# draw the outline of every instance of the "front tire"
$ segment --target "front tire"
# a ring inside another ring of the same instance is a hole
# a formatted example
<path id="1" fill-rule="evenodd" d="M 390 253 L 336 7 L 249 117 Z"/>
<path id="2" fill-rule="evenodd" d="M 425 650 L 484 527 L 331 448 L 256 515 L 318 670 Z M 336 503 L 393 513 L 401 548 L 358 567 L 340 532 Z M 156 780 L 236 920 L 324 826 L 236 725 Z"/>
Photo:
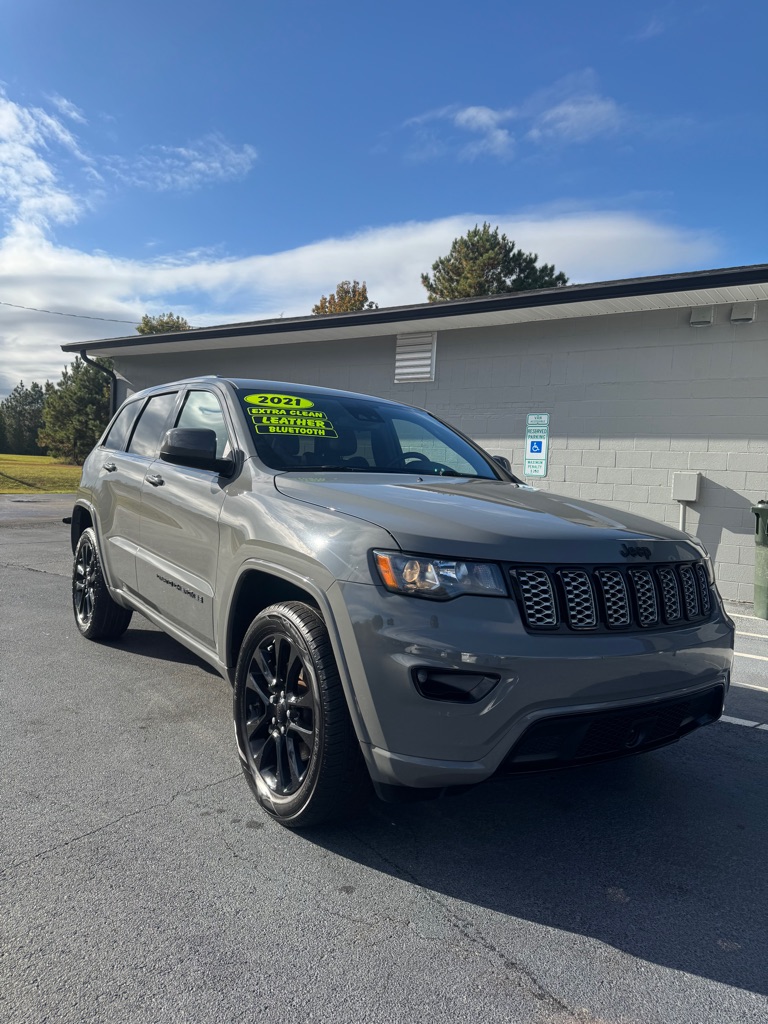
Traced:
<path id="1" fill-rule="evenodd" d="M 370 797 L 370 780 L 351 721 L 325 624 L 315 609 L 301 602 L 285 602 L 268 607 L 255 618 L 244 638 L 236 669 L 234 699 L 234 720 L 241 765 L 249 785 L 264 810 L 283 825 L 294 828 L 317 825 L 348 817 L 361 809 Z"/>
<path id="2" fill-rule="evenodd" d="M 94 529 L 87 527 L 80 536 L 74 556 L 72 584 L 72 597 L 75 622 L 81 634 L 91 640 L 114 639 L 122 635 L 128 627 L 133 613 L 117 604 L 110 596 L 100 562 Z"/>

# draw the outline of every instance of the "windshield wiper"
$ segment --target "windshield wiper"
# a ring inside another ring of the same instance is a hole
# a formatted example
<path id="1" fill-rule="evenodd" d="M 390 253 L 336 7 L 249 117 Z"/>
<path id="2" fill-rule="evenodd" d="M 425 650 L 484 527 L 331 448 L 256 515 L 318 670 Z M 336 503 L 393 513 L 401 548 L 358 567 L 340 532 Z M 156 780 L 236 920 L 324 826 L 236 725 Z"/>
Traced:
<path id="1" fill-rule="evenodd" d="M 375 468 L 367 467 L 350 466 L 340 465 L 318 465 L 320 466 L 302 467 L 294 467 L 304 472 L 314 472 L 318 471 L 335 472 L 361 472 L 365 473 L 378 472 Z"/>
<path id="2" fill-rule="evenodd" d="M 365 467 L 329 464 L 316 466 L 288 466 L 280 468 L 280 472 L 297 472 L 302 473 L 331 472 L 356 473 L 399 475 L 407 475 L 436 481 L 448 477 L 468 479 L 498 479 L 491 477 L 485 477 L 478 474 L 465 473 L 452 469 L 447 468 L 438 473 L 430 472 L 424 469 L 420 470 L 410 468 L 406 469 L 397 467 L 379 467 L 373 466 Z"/>

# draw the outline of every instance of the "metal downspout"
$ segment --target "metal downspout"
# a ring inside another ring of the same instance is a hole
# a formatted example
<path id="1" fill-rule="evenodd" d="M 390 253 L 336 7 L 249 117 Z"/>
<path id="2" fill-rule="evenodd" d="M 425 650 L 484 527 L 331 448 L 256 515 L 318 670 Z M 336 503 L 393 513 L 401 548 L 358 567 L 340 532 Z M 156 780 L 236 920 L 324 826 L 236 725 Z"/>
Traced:
<path id="1" fill-rule="evenodd" d="M 88 357 L 86 349 L 80 351 L 80 357 L 84 362 L 110 377 L 110 418 L 114 415 L 116 404 L 117 389 L 116 382 L 116 375 L 114 371 L 103 366 Z"/>

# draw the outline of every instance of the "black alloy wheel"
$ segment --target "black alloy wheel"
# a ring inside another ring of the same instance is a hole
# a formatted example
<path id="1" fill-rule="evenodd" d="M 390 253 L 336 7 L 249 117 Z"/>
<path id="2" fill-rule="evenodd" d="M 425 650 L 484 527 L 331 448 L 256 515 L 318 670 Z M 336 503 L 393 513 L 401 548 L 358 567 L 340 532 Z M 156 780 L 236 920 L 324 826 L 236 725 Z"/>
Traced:
<path id="1" fill-rule="evenodd" d="M 130 623 L 132 611 L 117 604 L 110 595 L 104 578 L 93 528 L 87 528 L 81 535 L 75 551 L 72 581 L 72 601 L 76 624 L 82 635 L 89 639 L 114 639 L 123 634 Z"/>
<path id="2" fill-rule="evenodd" d="M 75 615 L 81 630 L 87 630 L 92 620 L 95 603 L 94 585 L 98 561 L 97 554 L 89 537 L 81 538 L 75 558 L 73 576 L 73 600 Z"/>
<path id="3" fill-rule="evenodd" d="M 269 607 L 257 616 L 244 638 L 236 672 L 234 700 L 235 727 L 243 771 L 258 801 L 269 814 L 290 828 L 315 825 L 355 813 L 369 797 L 370 782 L 349 715 L 325 624 L 315 609 L 301 602 L 287 602 Z"/>
<path id="4" fill-rule="evenodd" d="M 316 723 L 315 681 L 313 677 L 313 668 L 306 652 L 299 647 L 293 638 L 281 631 L 266 634 L 255 648 L 246 677 L 244 736 L 254 768 L 272 791 L 280 796 L 290 796 L 296 793 L 305 779 L 317 740 Z"/>

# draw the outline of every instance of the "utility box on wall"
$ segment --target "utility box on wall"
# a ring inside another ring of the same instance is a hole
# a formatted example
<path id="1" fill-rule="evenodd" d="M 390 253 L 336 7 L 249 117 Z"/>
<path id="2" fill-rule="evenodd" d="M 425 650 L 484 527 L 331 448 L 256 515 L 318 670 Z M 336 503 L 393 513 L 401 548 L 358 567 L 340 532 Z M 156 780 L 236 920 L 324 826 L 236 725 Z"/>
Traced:
<path id="1" fill-rule="evenodd" d="M 700 472 L 675 472 L 673 475 L 672 490 L 672 499 L 681 502 L 694 502 L 698 501 L 700 478 Z"/>

